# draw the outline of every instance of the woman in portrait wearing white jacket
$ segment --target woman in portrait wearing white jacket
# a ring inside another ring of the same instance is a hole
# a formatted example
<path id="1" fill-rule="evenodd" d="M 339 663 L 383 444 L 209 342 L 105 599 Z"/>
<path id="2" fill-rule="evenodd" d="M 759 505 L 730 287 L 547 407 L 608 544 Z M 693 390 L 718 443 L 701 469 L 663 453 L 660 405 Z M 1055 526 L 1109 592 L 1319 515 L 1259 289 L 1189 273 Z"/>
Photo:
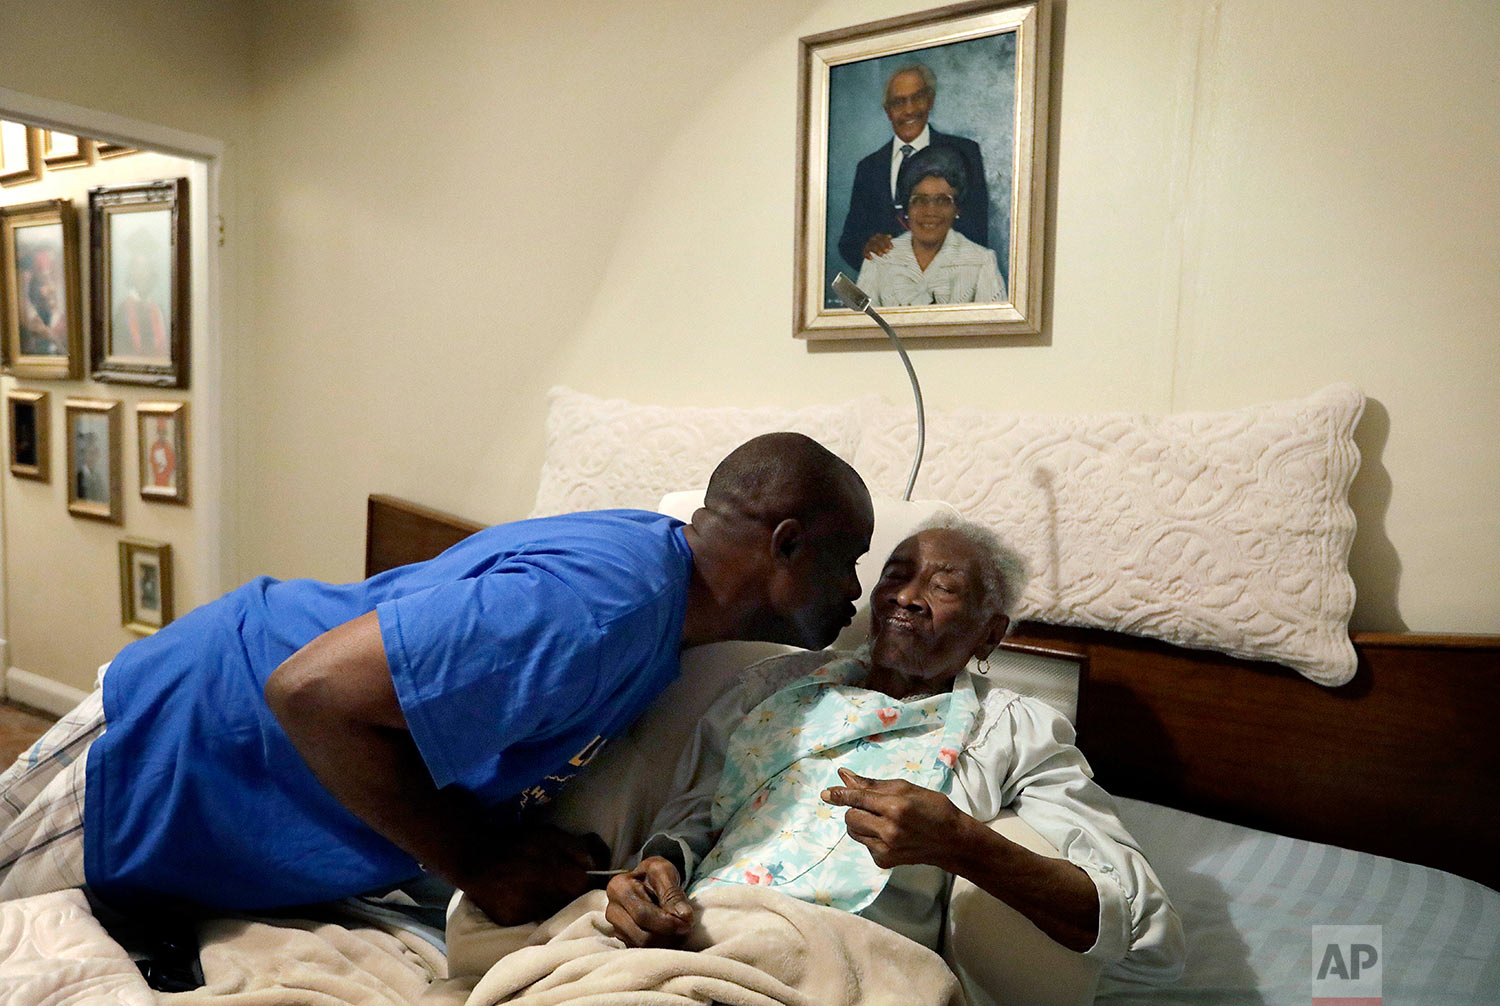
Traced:
<path id="1" fill-rule="evenodd" d="M 969 180 L 962 155 L 951 148 L 935 144 L 913 154 L 899 172 L 897 192 L 898 212 L 908 231 L 893 240 L 890 251 L 864 260 L 857 282 L 876 306 L 901 306 L 1004 302 L 1007 296 L 1006 284 L 999 274 L 996 252 L 969 239 L 953 227 Z"/>

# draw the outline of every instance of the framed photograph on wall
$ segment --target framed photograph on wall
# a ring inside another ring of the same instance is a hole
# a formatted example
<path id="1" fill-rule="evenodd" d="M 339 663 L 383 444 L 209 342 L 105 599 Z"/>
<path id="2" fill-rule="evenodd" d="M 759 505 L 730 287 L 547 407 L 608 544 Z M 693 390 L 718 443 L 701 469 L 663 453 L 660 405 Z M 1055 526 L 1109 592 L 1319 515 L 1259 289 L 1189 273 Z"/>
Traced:
<path id="1" fill-rule="evenodd" d="M 48 392 L 11 389 L 6 392 L 9 436 L 9 464 L 11 473 L 16 476 L 46 482 L 50 481 L 50 417 L 49 396 Z"/>
<path id="2" fill-rule="evenodd" d="M 139 152 L 136 148 L 100 140 L 95 142 L 95 152 L 98 158 L 105 159 L 129 155 Z"/>
<path id="3" fill-rule="evenodd" d="M 43 130 L 43 161 L 47 170 L 54 170 L 86 166 L 95 162 L 95 149 L 93 140 L 81 138 L 75 135 L 53 130 Z"/>
<path id="4" fill-rule="evenodd" d="M 126 537 L 119 542 L 119 553 L 122 623 L 128 629 L 141 635 L 150 635 L 173 620 L 173 589 L 171 571 L 171 545 L 146 539 Z"/>
<path id="5" fill-rule="evenodd" d="M 187 402 L 141 402 L 136 405 L 139 480 L 141 497 L 146 500 L 183 504 L 188 502 Z"/>
<path id="6" fill-rule="evenodd" d="M 76 379 L 82 375 L 82 323 L 80 309 L 78 220 L 70 201 L 53 200 L 0 208 L 0 303 L 4 309 L 0 322 L 0 364 L 5 372 L 19 377 L 43 379 Z"/>
<path id="7" fill-rule="evenodd" d="M 11 186 L 40 180 L 42 171 L 42 146 L 41 131 L 25 124 L 8 120 L 0 121 L 0 186 Z"/>
<path id="8" fill-rule="evenodd" d="M 903 336 L 1023 335 L 1041 332 L 1046 162 L 1049 0 L 1020 3 L 967 3 L 810 36 L 800 40 L 794 330 L 800 339 L 879 338 L 880 331 L 868 316 L 846 309 L 830 290 L 839 271 L 850 275 Z"/>
<path id="9" fill-rule="evenodd" d="M 67 447 L 68 507 L 70 513 L 119 524 L 122 519 L 120 402 L 111 400 L 70 398 L 65 401 Z"/>
<path id="10" fill-rule="evenodd" d="M 92 189 L 89 194 L 92 322 L 91 361 L 95 380 L 182 388 L 188 386 L 189 306 L 189 243 L 187 178 Z"/>

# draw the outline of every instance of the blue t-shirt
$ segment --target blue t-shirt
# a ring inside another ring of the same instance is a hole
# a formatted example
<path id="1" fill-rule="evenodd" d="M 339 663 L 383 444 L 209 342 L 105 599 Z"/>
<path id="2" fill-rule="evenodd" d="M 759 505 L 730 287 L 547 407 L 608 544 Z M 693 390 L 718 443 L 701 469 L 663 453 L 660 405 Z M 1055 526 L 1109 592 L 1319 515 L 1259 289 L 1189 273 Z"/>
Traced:
<path id="1" fill-rule="evenodd" d="M 360 615 L 376 610 L 396 692 L 418 750 L 438 787 L 459 786 L 488 806 L 542 802 L 613 734 L 628 726 L 676 675 L 692 558 L 678 520 L 642 511 L 603 511 L 518 522 L 482 530 L 432 560 L 399 568 L 351 585 L 259 578 L 126 647 L 111 664 L 102 687 L 107 729 L 89 748 L 85 810 L 85 874 L 90 886 L 111 902 L 178 900 L 220 908 L 246 910 L 313 903 L 392 886 L 418 873 L 417 862 L 339 804 L 307 768 L 264 701 L 264 683 L 279 665 L 313 638 Z"/>

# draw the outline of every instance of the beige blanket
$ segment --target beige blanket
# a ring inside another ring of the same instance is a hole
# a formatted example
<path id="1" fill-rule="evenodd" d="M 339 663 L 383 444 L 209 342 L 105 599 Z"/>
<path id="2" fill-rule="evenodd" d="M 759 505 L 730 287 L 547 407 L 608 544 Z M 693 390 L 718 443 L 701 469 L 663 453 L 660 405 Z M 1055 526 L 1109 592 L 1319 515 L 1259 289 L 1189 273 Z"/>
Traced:
<path id="1" fill-rule="evenodd" d="M 193 1006 L 202 1002 L 220 1006 L 406 1006 L 419 1000 L 432 979 L 445 973 L 443 955 L 428 943 L 406 933 L 363 924 L 349 927 L 325 922 L 278 920 L 272 923 L 246 919 L 214 919 L 200 927 L 201 961 L 206 981 L 204 988 L 185 993 L 157 994 L 149 988 L 133 962 L 93 916 L 81 891 L 70 890 L 0 903 L 0 1004 L 108 1003 L 123 1006 Z"/>
<path id="2" fill-rule="evenodd" d="M 347 927 L 335 923 L 278 919 L 273 922 L 228 918 L 211 920 L 200 927 L 200 960 L 206 984 L 198 990 L 158 995 L 159 1006 L 187 1006 L 200 1003 L 224 1006 L 404 1006 L 418 1001 L 430 981 L 445 972 L 444 957 L 434 946 L 405 932 L 366 925 Z"/>
<path id="3" fill-rule="evenodd" d="M 760 888 L 724 886 L 694 898 L 700 913 L 683 949 L 626 949 L 603 919 L 604 892 L 589 892 L 542 925 L 503 928 L 492 925 L 463 901 L 448 926 L 450 979 L 430 988 L 422 1006 L 486 1006 L 507 1002 L 532 1006 L 699 1006 L 708 1002 L 737 1006 L 897 1006 L 961 1006 L 963 1000 L 956 980 L 937 954 L 858 916 L 801 902 Z"/>

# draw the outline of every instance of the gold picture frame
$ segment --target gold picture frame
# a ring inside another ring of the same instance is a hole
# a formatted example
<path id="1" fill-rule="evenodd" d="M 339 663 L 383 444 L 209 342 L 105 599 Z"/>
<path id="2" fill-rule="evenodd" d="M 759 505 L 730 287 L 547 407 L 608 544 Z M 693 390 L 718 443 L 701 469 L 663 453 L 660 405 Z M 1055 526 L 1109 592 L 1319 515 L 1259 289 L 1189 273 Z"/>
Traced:
<path id="1" fill-rule="evenodd" d="M 10 471 L 14 476 L 50 483 L 50 397 L 48 392 L 12 388 L 6 391 Z"/>
<path id="2" fill-rule="evenodd" d="M 67 509 L 75 515 L 118 524 L 122 522 L 121 449 L 121 403 L 115 400 L 68 398 L 65 403 L 67 450 Z"/>
<path id="3" fill-rule="evenodd" d="M 129 630 L 143 636 L 151 634 L 173 621 L 173 592 L 171 547 L 168 543 L 126 536 L 118 543 L 122 623 Z"/>
<path id="4" fill-rule="evenodd" d="M 0 186 L 7 187 L 37 181 L 42 177 L 42 146 L 41 131 L 35 127 L 9 120 L 0 120 Z"/>
<path id="5" fill-rule="evenodd" d="M 800 39 L 793 334 L 804 339 L 863 339 L 883 337 L 872 318 L 843 307 L 830 285 L 840 270 L 859 282 L 883 316 L 906 337 L 1035 335 L 1042 329 L 1050 0 L 999 3 L 983 0 L 855 26 Z M 900 201 L 903 181 L 925 182 L 936 159 L 948 178 L 937 196 L 921 191 L 914 216 Z M 911 173 L 902 170 L 910 156 L 922 157 Z"/>
<path id="6" fill-rule="evenodd" d="M 83 325 L 80 303 L 78 216 L 69 200 L 57 199 L 0 208 L 0 366 L 5 373 L 24 378 L 62 380 L 82 377 Z"/>
<path id="7" fill-rule="evenodd" d="M 135 154 L 139 152 L 137 148 L 101 140 L 95 142 L 95 154 L 100 159 L 107 159 Z"/>
<path id="8" fill-rule="evenodd" d="M 94 140 L 55 130 L 42 130 L 42 159 L 47 171 L 87 166 L 96 162 Z"/>
<path id="9" fill-rule="evenodd" d="M 90 359 L 93 378 L 100 381 L 186 388 L 189 382 L 189 243 L 188 178 L 178 178 L 89 190 L 91 329 Z"/>
<path id="10" fill-rule="evenodd" d="M 141 402 L 136 405 L 138 473 L 141 498 L 150 501 L 187 505 L 189 496 L 188 429 L 188 402 Z"/>

